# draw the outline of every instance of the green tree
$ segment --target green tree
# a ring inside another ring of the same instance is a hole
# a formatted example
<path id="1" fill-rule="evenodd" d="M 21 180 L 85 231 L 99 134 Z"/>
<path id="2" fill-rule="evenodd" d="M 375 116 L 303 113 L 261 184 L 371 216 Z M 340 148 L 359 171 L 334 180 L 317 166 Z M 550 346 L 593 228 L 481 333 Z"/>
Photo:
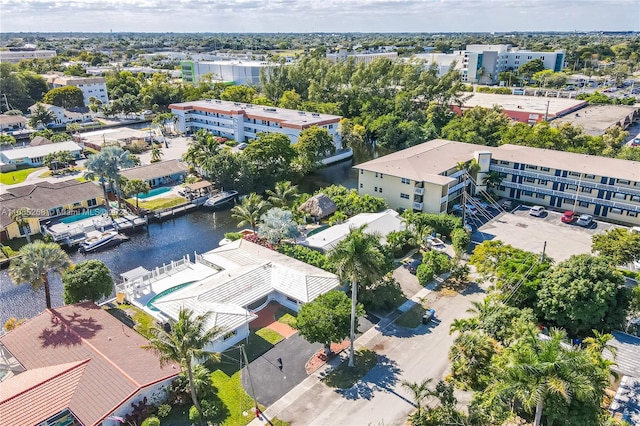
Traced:
<path id="1" fill-rule="evenodd" d="M 267 190 L 266 192 L 269 197 L 268 200 L 271 205 L 275 207 L 290 208 L 300 196 L 297 185 L 292 185 L 291 181 L 281 181 L 276 183 L 274 190 Z"/>
<path id="2" fill-rule="evenodd" d="M 149 184 L 145 180 L 139 179 L 130 179 L 132 180 L 127 180 L 124 186 L 124 191 L 128 196 L 135 195 L 136 203 L 136 209 L 139 209 L 139 193 L 145 194 L 149 192 L 151 188 Z"/>
<path id="3" fill-rule="evenodd" d="M 161 148 L 158 144 L 153 144 L 151 151 L 151 157 L 150 162 L 153 163 L 160 162 L 164 153 Z"/>
<path id="4" fill-rule="evenodd" d="M 592 238 L 592 252 L 608 258 L 615 265 L 625 265 L 640 259 L 640 233 L 631 232 L 628 228 L 615 228 L 600 234 L 595 234 Z"/>
<path id="5" fill-rule="evenodd" d="M 214 170 L 210 163 L 216 156 L 220 147 L 220 145 L 213 137 L 211 133 L 204 129 L 200 129 L 195 134 L 188 146 L 187 151 L 183 156 L 183 160 L 193 167 L 201 170 L 206 173 L 212 173 Z"/>
<path id="6" fill-rule="evenodd" d="M 12 209 L 10 213 L 10 218 L 17 224 L 20 230 L 20 235 L 24 234 L 26 239 L 27 243 L 31 243 L 31 230 L 28 224 L 28 219 L 30 215 L 29 209 L 25 208 Z"/>
<path id="7" fill-rule="evenodd" d="M 452 233 L 451 237 L 452 239 L 452 245 L 456 256 L 460 256 L 464 254 L 467 250 L 471 240 L 471 237 L 468 231 L 462 228 L 456 228 Z"/>
<path id="8" fill-rule="evenodd" d="M 32 103 L 38 102 L 42 100 L 45 94 L 49 89 L 46 80 L 42 76 L 30 71 L 23 71 L 18 73 L 19 78 L 20 78 L 24 85 L 27 96 L 33 101 Z"/>
<path id="9" fill-rule="evenodd" d="M 522 76 L 526 81 L 530 80 L 532 76 L 536 73 L 544 70 L 544 62 L 540 59 L 535 59 L 525 63 L 518 68 L 518 75 Z"/>
<path id="10" fill-rule="evenodd" d="M 246 103 L 250 104 L 256 94 L 256 90 L 251 87 L 242 85 L 234 85 L 232 86 L 228 86 L 220 95 L 220 99 L 228 101 Z"/>
<path id="11" fill-rule="evenodd" d="M 15 137 L 11 135 L 7 134 L 0 134 L 0 146 L 5 147 L 13 145 L 15 145 L 16 141 Z"/>
<path id="12" fill-rule="evenodd" d="M 298 230 L 296 222 L 292 218 L 292 212 L 288 210 L 284 210 L 278 207 L 275 207 L 270 209 L 260 217 L 261 223 L 258 228 L 258 235 L 273 244 L 279 244 L 282 239 L 293 238 L 297 237 L 300 233 Z"/>
<path id="13" fill-rule="evenodd" d="M 242 153 L 241 156 L 250 162 L 254 180 L 256 187 L 273 187 L 276 181 L 285 180 L 291 175 L 291 166 L 292 162 L 296 156 L 296 152 L 291 145 L 289 138 L 284 134 L 272 133 L 268 134 L 260 133 L 257 139 L 248 145 Z"/>
<path id="14" fill-rule="evenodd" d="M 384 256 L 379 247 L 378 237 L 364 232 L 366 225 L 356 229 L 351 229 L 347 237 L 336 245 L 328 254 L 328 258 L 335 266 L 336 273 L 342 280 L 350 282 L 352 294 L 350 344 L 349 366 L 354 367 L 354 345 L 357 316 L 357 290 L 359 281 L 372 283 L 380 279 L 384 273 Z"/>
<path id="15" fill-rule="evenodd" d="M 608 331 L 622 324 L 627 306 L 627 300 L 624 287 L 624 278 L 607 259 L 584 254 L 574 256 L 559 264 L 551 270 L 547 277 L 543 279 L 538 294 L 537 308 L 542 318 L 546 321 L 566 329 L 571 335 L 583 336 L 593 329 L 601 331 Z"/>
<path id="16" fill-rule="evenodd" d="M 420 382 L 410 382 L 404 379 L 401 383 L 402 387 L 406 389 L 410 392 L 415 405 L 418 410 L 416 415 L 421 416 L 422 412 L 422 404 L 424 400 L 431 395 L 431 391 L 429 386 L 433 379 L 428 378 L 423 380 Z"/>
<path id="17" fill-rule="evenodd" d="M 89 156 L 86 161 L 85 165 L 89 171 L 85 175 L 85 179 L 92 180 L 97 177 L 103 188 L 106 205 L 108 210 L 110 210 L 110 205 L 108 201 L 107 190 L 108 183 L 118 197 L 118 201 L 120 205 L 119 193 L 114 186 L 115 182 L 118 182 L 120 177 L 119 169 L 133 166 L 133 161 L 129 153 L 121 148 L 116 146 L 107 146 L 97 153 Z"/>
<path id="18" fill-rule="evenodd" d="M 300 134 L 298 140 L 293 146 L 297 154 L 297 158 L 294 162 L 302 175 L 307 174 L 319 168 L 322 157 L 335 153 L 335 147 L 333 138 L 329 133 L 327 129 L 314 126 L 303 130 Z"/>
<path id="19" fill-rule="evenodd" d="M 116 70 L 105 75 L 107 89 L 111 100 L 115 100 L 124 96 L 124 94 L 130 94 L 137 97 L 140 93 L 141 87 L 140 81 L 134 77 L 130 71 L 122 71 Z"/>
<path id="20" fill-rule="evenodd" d="M 473 389 L 483 388 L 490 379 L 489 372 L 492 357 L 498 352 L 499 347 L 494 339 L 482 330 L 467 330 L 460 333 L 454 341 L 449 351 L 449 358 L 452 363 L 452 373 L 453 379 L 464 387 L 469 387 Z"/>
<path id="21" fill-rule="evenodd" d="M 501 108 L 495 107 L 490 109 L 481 107 L 475 107 L 464 112 L 461 117 L 453 119 L 442 130 L 442 137 L 446 139 L 489 146 L 497 146 L 501 144 L 502 136 L 511 124 L 510 118 L 503 113 Z"/>
<path id="22" fill-rule="evenodd" d="M 300 95 L 295 92 L 295 90 L 286 90 L 282 95 L 279 101 L 278 106 L 281 108 L 287 109 L 298 110 L 301 106 L 302 101 Z"/>
<path id="23" fill-rule="evenodd" d="M 32 128 L 36 129 L 40 127 L 46 127 L 47 125 L 55 120 L 54 114 L 50 111 L 41 103 L 37 103 L 32 110 L 28 123 Z"/>
<path id="24" fill-rule="evenodd" d="M 63 300 L 65 304 L 72 304 L 84 301 L 92 301 L 97 302 L 101 299 L 110 295 L 114 288 L 114 282 L 108 267 L 102 262 L 98 260 L 87 260 L 79 263 L 68 269 L 62 276 L 63 288 Z"/>
<path id="25" fill-rule="evenodd" d="M 327 356 L 331 353 L 331 343 L 335 343 L 342 342 L 345 338 L 349 336 L 350 324 L 350 315 L 351 304 L 347 295 L 339 290 L 333 290 L 319 296 L 313 301 L 302 306 L 299 311 L 296 322 L 296 327 L 304 338 L 311 343 L 323 343 Z M 356 305 L 356 312 L 357 316 L 365 315 L 362 305 Z"/>
<path id="26" fill-rule="evenodd" d="M 29 96 L 25 83 L 18 72 L 17 67 L 13 64 L 4 62 L 0 64 L 0 93 L 3 93 L 3 101 L 0 105 L 0 110 L 4 111 L 12 109 L 16 109 L 24 111 L 36 101 Z"/>
<path id="27" fill-rule="evenodd" d="M 49 272 L 55 272 L 62 274 L 71 264 L 67 255 L 57 243 L 46 243 L 39 240 L 21 247 L 19 255 L 21 256 L 12 260 L 9 269 L 9 274 L 12 280 L 17 284 L 21 284 L 26 282 L 30 283 L 33 289 L 37 290 L 42 287 L 45 292 L 46 308 L 52 308 L 49 280 Z"/>
<path id="28" fill-rule="evenodd" d="M 49 104 L 61 107 L 67 109 L 84 106 L 84 96 L 82 91 L 79 87 L 71 86 L 64 86 L 52 89 L 44 95 L 43 102 Z"/>
<path id="29" fill-rule="evenodd" d="M 205 358 L 210 354 L 204 350 L 210 343 L 224 331 L 217 326 L 209 327 L 210 312 L 200 315 L 196 315 L 189 309 L 183 308 L 179 311 L 177 321 L 170 319 L 170 332 L 161 327 L 152 328 L 152 336 L 149 340 L 149 344 L 142 347 L 156 353 L 160 358 L 160 362 L 162 366 L 175 362 L 179 363 L 182 368 L 187 371 L 192 401 L 198 412 L 202 412 L 194 383 L 192 364 L 194 360 Z"/>
<path id="30" fill-rule="evenodd" d="M 234 218 L 240 221 L 237 226 L 239 228 L 249 225 L 253 231 L 256 231 L 256 227 L 260 218 L 265 211 L 270 206 L 268 202 L 264 200 L 261 196 L 255 193 L 252 193 L 244 198 L 240 204 L 234 206 L 231 211 L 233 219 Z"/>

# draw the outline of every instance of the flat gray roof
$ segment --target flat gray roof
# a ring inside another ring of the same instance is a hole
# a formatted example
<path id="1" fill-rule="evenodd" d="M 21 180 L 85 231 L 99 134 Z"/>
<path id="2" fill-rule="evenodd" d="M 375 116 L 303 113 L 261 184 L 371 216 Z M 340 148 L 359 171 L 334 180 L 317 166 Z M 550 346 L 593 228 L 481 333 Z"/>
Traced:
<path id="1" fill-rule="evenodd" d="M 575 126 L 581 126 L 587 134 L 595 136 L 604 134 L 607 129 L 620 123 L 624 123 L 627 120 L 631 121 L 634 114 L 637 118 L 638 112 L 638 108 L 632 106 L 614 105 L 592 105 L 575 112 L 553 120 L 553 124 L 556 125 L 567 122 Z"/>
<path id="2" fill-rule="evenodd" d="M 43 157 L 51 153 L 63 151 L 68 151 L 73 152 L 83 150 L 76 142 L 69 141 L 62 142 L 18 148 L 3 150 L 1 152 L 3 156 L 10 160 L 22 159 L 26 157 L 30 158 Z"/>
<path id="3" fill-rule="evenodd" d="M 560 115 L 569 111 L 575 110 L 586 105 L 587 101 L 573 99 L 546 97 L 515 95 L 507 95 L 483 93 L 474 93 L 470 98 L 463 102 L 463 109 L 472 108 L 478 106 L 486 108 L 491 108 L 496 105 L 500 106 L 503 110 L 529 112 L 544 115 L 547 111 L 547 104 L 549 117 Z"/>
<path id="4" fill-rule="evenodd" d="M 459 162 L 465 162 L 474 158 L 474 153 L 478 151 L 491 151 L 493 159 L 521 163 L 570 171 L 586 174 L 592 174 L 640 182 L 640 162 L 589 155 L 508 144 L 497 147 L 492 147 L 445 140 L 436 139 L 354 166 L 355 168 L 408 178 L 418 181 L 424 181 L 444 184 L 446 179 L 453 179 L 439 175 L 452 168 Z"/>

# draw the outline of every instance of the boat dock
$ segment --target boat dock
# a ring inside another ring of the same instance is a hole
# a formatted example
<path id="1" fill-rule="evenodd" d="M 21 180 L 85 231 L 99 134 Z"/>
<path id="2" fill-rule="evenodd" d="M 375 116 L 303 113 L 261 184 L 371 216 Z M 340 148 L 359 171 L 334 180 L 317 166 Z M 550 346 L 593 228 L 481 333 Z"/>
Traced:
<path id="1" fill-rule="evenodd" d="M 152 218 L 160 221 L 180 215 L 184 214 L 198 207 L 197 205 L 192 203 L 188 203 L 160 211 L 153 212 Z"/>
<path id="2" fill-rule="evenodd" d="M 120 233 L 125 232 L 132 232 L 143 226 L 148 226 L 148 219 L 132 215 L 114 218 L 102 217 L 90 218 L 78 221 L 71 224 L 67 224 L 60 222 L 43 226 L 43 233 L 52 237 L 54 242 L 71 248 L 79 245 L 87 239 L 87 234 L 94 231 L 98 231 L 102 232 L 110 230 L 114 230 Z"/>

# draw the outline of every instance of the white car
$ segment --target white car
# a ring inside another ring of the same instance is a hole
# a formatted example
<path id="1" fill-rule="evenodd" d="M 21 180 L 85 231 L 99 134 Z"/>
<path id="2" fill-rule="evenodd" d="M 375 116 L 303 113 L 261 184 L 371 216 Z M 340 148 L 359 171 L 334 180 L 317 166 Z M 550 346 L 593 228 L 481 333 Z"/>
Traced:
<path id="1" fill-rule="evenodd" d="M 438 251 L 445 251 L 446 247 L 443 241 L 438 238 L 434 237 L 427 237 L 426 239 L 427 245 L 430 249 Z"/>
<path id="2" fill-rule="evenodd" d="M 470 200 L 472 200 L 474 206 L 478 206 L 483 209 L 487 209 L 489 206 L 489 204 L 479 198 L 475 197 L 474 197 Z"/>
<path id="3" fill-rule="evenodd" d="M 533 206 L 529 211 L 529 213 L 531 216 L 540 217 L 545 215 L 546 211 L 545 207 L 541 206 Z"/>
<path id="4" fill-rule="evenodd" d="M 465 208 L 466 214 L 468 214 L 474 216 L 479 212 L 477 210 L 473 205 L 469 204 L 465 204 Z M 452 208 L 453 211 L 459 211 L 461 212 L 463 210 L 461 205 L 457 204 L 455 204 Z"/>
<path id="5" fill-rule="evenodd" d="M 240 150 L 244 150 L 248 145 L 248 144 L 243 142 L 243 143 L 238 144 L 237 147 Z"/>
<path id="6" fill-rule="evenodd" d="M 577 221 L 577 225 L 585 227 L 589 227 L 593 222 L 593 218 L 592 216 L 587 214 L 583 214 L 582 216 L 581 214 Z"/>

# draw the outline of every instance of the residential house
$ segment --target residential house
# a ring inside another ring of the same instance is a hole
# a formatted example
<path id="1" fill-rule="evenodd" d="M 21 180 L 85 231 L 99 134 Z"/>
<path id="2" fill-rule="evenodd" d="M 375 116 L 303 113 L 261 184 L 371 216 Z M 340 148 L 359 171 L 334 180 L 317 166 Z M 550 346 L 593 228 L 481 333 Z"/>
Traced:
<path id="1" fill-rule="evenodd" d="M 6 241 L 15 238 L 41 233 L 43 224 L 49 220 L 56 217 L 73 215 L 104 204 L 103 190 L 93 182 L 80 182 L 72 180 L 52 183 L 46 182 L 16 187 L 8 186 L 0 196 L 0 241 Z M 21 226 L 12 219 L 12 211 L 26 209 L 28 216 L 25 223 Z"/>
<path id="2" fill-rule="evenodd" d="M 357 229 L 365 225 L 364 232 L 370 234 L 379 235 L 381 243 L 386 244 L 386 235 L 392 232 L 401 231 L 405 229 L 404 221 L 397 211 L 389 209 L 378 213 L 362 213 L 352 217 L 340 224 L 336 224 L 303 239 L 300 244 L 313 248 L 322 252 L 328 252 L 349 235 L 351 229 Z"/>
<path id="3" fill-rule="evenodd" d="M 206 326 L 222 328 L 222 332 L 205 350 L 212 352 L 221 352 L 249 336 L 249 323 L 256 318 L 256 314 L 271 301 L 275 301 L 288 308 L 297 311 L 301 305 L 312 301 L 320 295 L 339 287 L 340 283 L 336 275 L 246 240 L 240 239 L 196 257 L 195 262 L 191 262 L 188 257 L 152 271 L 137 269 L 123 275 L 125 282 L 115 287 L 118 297 L 125 298 L 161 321 L 166 321 L 170 318 L 176 319 L 181 308 L 190 308 L 195 314 L 212 313 Z"/>
<path id="4" fill-rule="evenodd" d="M 7 164 L 13 164 L 18 167 L 22 166 L 27 167 L 39 167 L 43 165 L 44 158 L 49 154 L 65 151 L 69 151 L 76 160 L 82 158 L 82 147 L 71 141 L 64 141 L 64 142 L 45 144 L 9 149 L 0 151 L 0 161 Z"/>
<path id="5" fill-rule="evenodd" d="M 88 108 L 80 108 L 66 109 L 61 107 L 43 103 L 41 103 L 47 110 L 53 114 L 54 119 L 51 123 L 47 124 L 47 127 L 63 127 L 68 123 L 81 123 L 90 121 L 94 118 Z M 28 109 L 31 113 L 35 109 L 37 104 L 36 104 L 29 107 Z"/>
<path id="6" fill-rule="evenodd" d="M 132 412 L 132 404 L 147 398 L 148 403 L 160 404 L 166 397 L 166 388 L 180 372 L 180 366 L 174 362 L 162 368 L 157 354 L 142 348 L 149 342 L 134 330 L 129 328 L 101 307 L 90 301 L 80 304 L 48 309 L 0 337 L 0 425 L 93 425 L 114 426 L 122 424 L 120 419 Z"/>
<path id="7" fill-rule="evenodd" d="M 2 114 L 0 117 L 0 132 L 5 133 L 13 134 L 15 132 L 23 131 L 26 127 L 27 123 L 27 119 L 21 115 L 12 115 Z"/>
<path id="8" fill-rule="evenodd" d="M 218 100 L 206 100 L 174 104 L 170 105 L 171 112 L 178 118 L 177 127 L 180 132 L 187 133 L 193 133 L 200 129 L 206 129 L 214 135 L 245 142 L 255 139 L 259 132 L 286 134 L 294 144 L 303 130 L 315 126 L 326 129 L 333 138 L 336 149 L 341 149 L 341 140 L 338 127 L 341 116 L 292 110 L 280 108 Z"/>
<path id="9" fill-rule="evenodd" d="M 497 147 L 492 147 L 437 139 L 354 166 L 358 171 L 358 192 L 384 198 L 390 208 L 436 213 L 448 212 L 459 199 L 464 189 L 468 188 L 473 192 L 487 190 L 484 177 L 494 171 L 501 181 L 490 189 L 499 197 L 518 200 L 524 203 L 538 204 L 561 210 L 574 210 L 582 214 L 589 214 L 614 222 L 635 225 L 640 224 L 640 162 L 507 144 Z M 459 164 L 469 164 L 474 159 L 480 170 L 473 176 L 469 177 L 465 170 L 459 170 Z"/>
<path id="10" fill-rule="evenodd" d="M 145 181 L 149 184 L 151 188 L 168 185 L 173 185 L 184 182 L 189 168 L 183 163 L 176 159 L 172 160 L 158 162 L 122 170 L 120 175 L 130 180 L 136 179 L 140 179 Z"/>
<path id="11" fill-rule="evenodd" d="M 77 133 L 72 136 L 75 141 L 89 148 L 100 151 L 104 145 L 109 145 L 125 146 L 133 144 L 147 144 L 151 137 L 150 133 L 141 130 L 125 127 L 118 127 L 98 130 L 89 132 Z"/>

